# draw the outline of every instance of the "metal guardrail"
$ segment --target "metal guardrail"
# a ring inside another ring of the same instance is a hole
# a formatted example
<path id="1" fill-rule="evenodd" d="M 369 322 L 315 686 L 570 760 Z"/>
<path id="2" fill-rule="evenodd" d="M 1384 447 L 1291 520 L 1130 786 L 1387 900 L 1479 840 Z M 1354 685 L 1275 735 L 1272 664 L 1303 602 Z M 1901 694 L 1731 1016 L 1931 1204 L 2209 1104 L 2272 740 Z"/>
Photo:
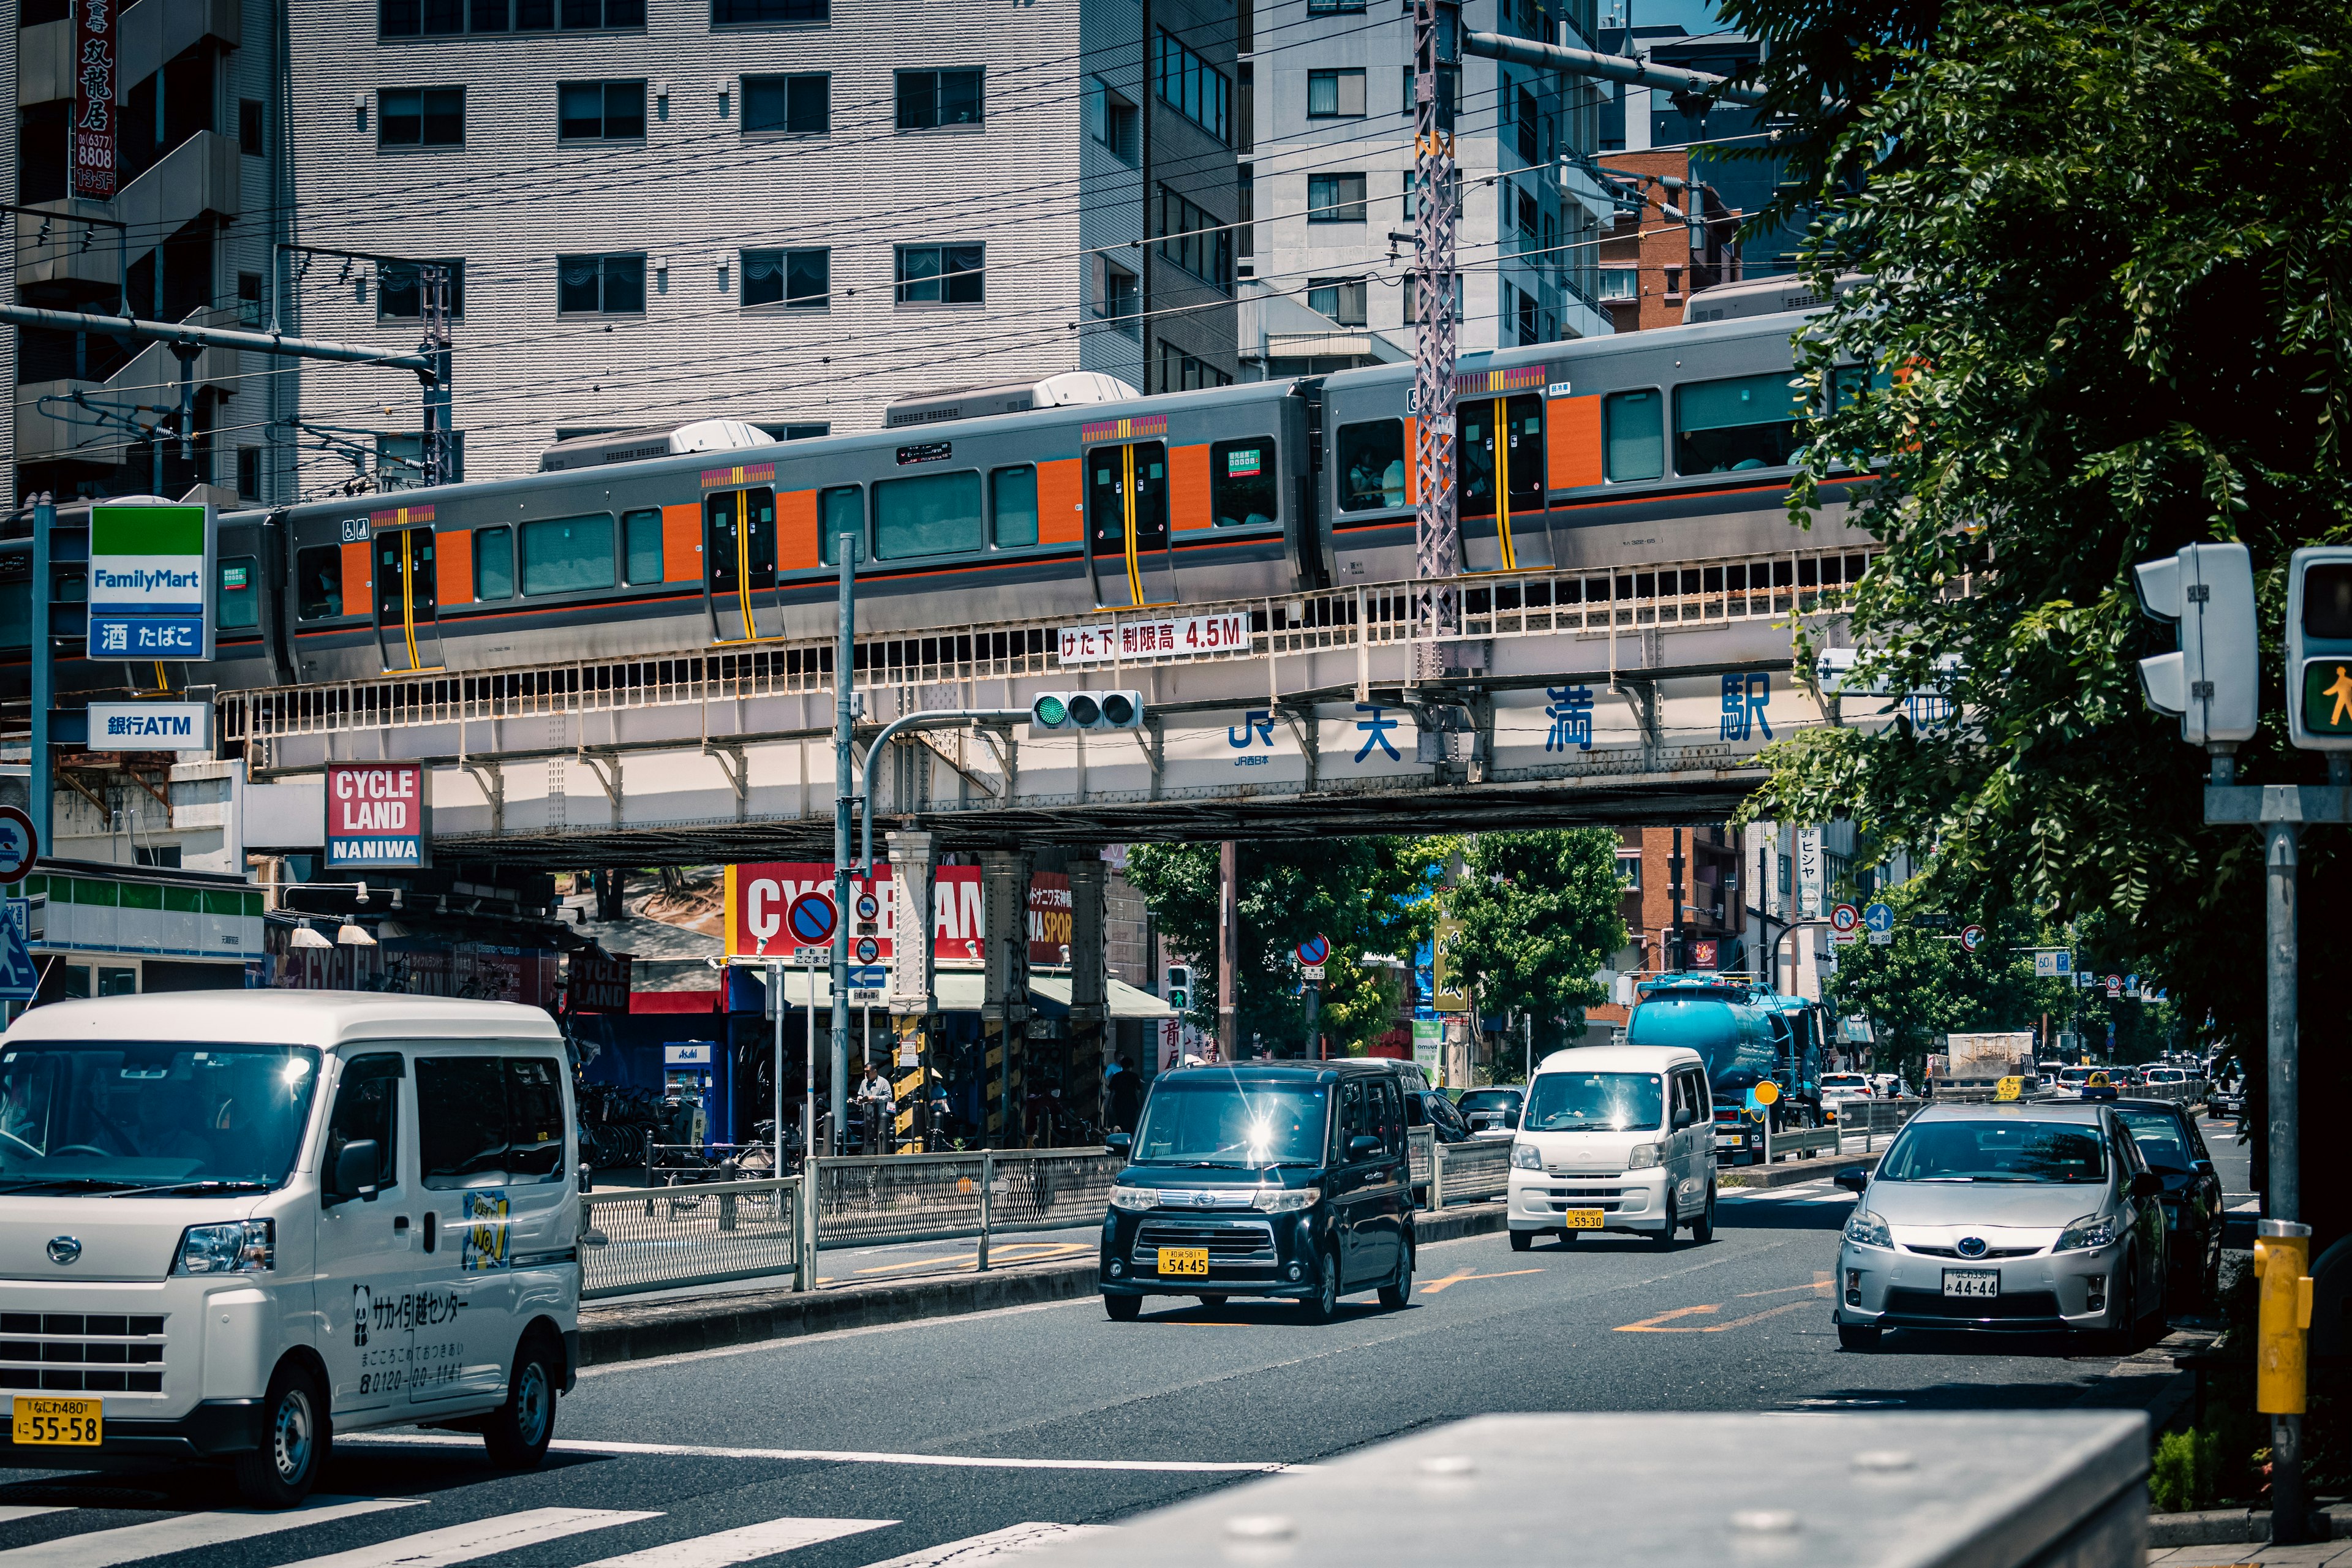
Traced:
<path id="1" fill-rule="evenodd" d="M 1429 1194 L 1431 1209 L 1442 1209 L 1451 1204 L 1482 1200 L 1503 1194 L 1507 1189 L 1509 1161 L 1513 1140 L 1496 1138 L 1435 1145 Z"/>
<path id="2" fill-rule="evenodd" d="M 1097 1148 L 819 1159 L 816 1163 L 818 1226 L 823 1244 L 879 1244 L 983 1236 L 988 1232 L 1052 1228 L 1099 1222 L 1108 1208 L 1109 1191 L 1126 1158 Z"/>
<path id="3" fill-rule="evenodd" d="M 594 1299 L 682 1286 L 750 1279 L 790 1272 L 799 1268 L 799 1179 L 786 1179 L 583 1194 L 583 1299 Z"/>

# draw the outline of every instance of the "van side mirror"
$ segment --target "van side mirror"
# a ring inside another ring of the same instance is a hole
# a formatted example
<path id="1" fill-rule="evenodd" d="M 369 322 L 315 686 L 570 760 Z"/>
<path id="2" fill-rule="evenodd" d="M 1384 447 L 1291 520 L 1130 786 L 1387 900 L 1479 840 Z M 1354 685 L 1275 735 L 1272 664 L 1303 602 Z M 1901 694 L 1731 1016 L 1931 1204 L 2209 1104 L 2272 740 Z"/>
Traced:
<path id="1" fill-rule="evenodd" d="M 1111 1131 L 1105 1136 L 1104 1142 L 1106 1149 L 1113 1152 L 1127 1153 L 1131 1151 L 1131 1135 L 1124 1131 Z"/>
<path id="2" fill-rule="evenodd" d="M 328 1194 L 331 1202 L 341 1202 L 357 1198 L 364 1202 L 375 1202 L 379 1192 L 376 1183 L 379 1163 L 379 1144 L 371 1138 L 346 1142 L 337 1154 Z"/>
<path id="3" fill-rule="evenodd" d="M 1838 1171 L 1833 1179 L 1834 1185 L 1860 1195 L 1866 1188 L 1870 1180 L 1870 1172 L 1866 1169 L 1857 1167 Z"/>
<path id="4" fill-rule="evenodd" d="M 1694 1124 L 1696 1120 L 1695 1112 L 1687 1108 L 1679 1108 L 1674 1113 L 1672 1122 L 1673 1130 L 1679 1131 Z"/>
<path id="5" fill-rule="evenodd" d="M 1383 1152 L 1384 1144 L 1379 1137 L 1368 1135 L 1357 1135 L 1349 1140 L 1348 1146 L 1349 1158 L 1352 1161 L 1362 1161 L 1376 1157 Z"/>

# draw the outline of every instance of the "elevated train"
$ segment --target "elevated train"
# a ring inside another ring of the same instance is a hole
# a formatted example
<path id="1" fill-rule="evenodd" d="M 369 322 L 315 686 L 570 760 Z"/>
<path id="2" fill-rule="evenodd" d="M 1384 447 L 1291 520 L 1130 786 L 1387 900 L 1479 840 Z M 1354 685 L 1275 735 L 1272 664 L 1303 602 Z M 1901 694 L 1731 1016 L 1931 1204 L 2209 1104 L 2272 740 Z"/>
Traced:
<path id="1" fill-rule="evenodd" d="M 824 637 L 834 625 L 839 537 L 857 541 L 860 633 L 904 632 L 1195 604 L 1410 578 L 1414 571 L 1412 369 L 1402 364 L 1099 404 L 1051 406 L 857 434 L 553 468 L 522 477 L 224 515 L 217 661 L 186 678 L 234 689 L 416 672 L 511 668 Z M 1764 312 L 1647 332 L 1469 355 L 1459 370 L 1460 503 L 1466 571 L 1527 574 L 1865 546 L 1835 503 L 1801 542 L 1782 510 L 1794 446 L 1790 338 L 1805 316 L 1766 299 Z M 67 689 L 119 685 L 119 664 L 59 671 Z M 20 540 L 10 576 L 26 581 Z"/>

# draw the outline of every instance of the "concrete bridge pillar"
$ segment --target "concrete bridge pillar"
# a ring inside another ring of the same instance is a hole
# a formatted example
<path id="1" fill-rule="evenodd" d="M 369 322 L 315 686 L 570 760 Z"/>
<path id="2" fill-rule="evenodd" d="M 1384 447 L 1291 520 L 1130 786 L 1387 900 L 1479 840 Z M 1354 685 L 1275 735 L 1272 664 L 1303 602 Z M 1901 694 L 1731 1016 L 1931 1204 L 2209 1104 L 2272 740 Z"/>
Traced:
<path id="1" fill-rule="evenodd" d="M 1102 1097 L 1108 1035 L 1107 957 L 1104 946 L 1106 866 L 1096 851 L 1073 852 L 1066 868 L 1072 901 L 1069 1067 L 1065 1080 L 1065 1102 L 1070 1116 L 1102 1125 L 1106 1121 Z"/>
<path id="2" fill-rule="evenodd" d="M 936 851 L 934 836 L 927 832 L 894 831 L 886 836 L 893 881 L 893 962 L 888 1003 L 896 1049 L 890 1069 L 898 1107 L 894 1148 L 912 1140 L 918 1146 L 929 1131 L 929 1075 L 940 1068 L 935 1058 L 937 1011 L 932 907 Z"/>
<path id="3" fill-rule="evenodd" d="M 982 853 L 984 984 L 982 1008 L 982 1075 L 985 1102 L 984 1130 L 987 1140 L 1002 1147 L 1024 1146 L 1023 1061 L 1028 1016 L 1028 909 L 1033 852 L 1025 849 L 989 850 Z"/>

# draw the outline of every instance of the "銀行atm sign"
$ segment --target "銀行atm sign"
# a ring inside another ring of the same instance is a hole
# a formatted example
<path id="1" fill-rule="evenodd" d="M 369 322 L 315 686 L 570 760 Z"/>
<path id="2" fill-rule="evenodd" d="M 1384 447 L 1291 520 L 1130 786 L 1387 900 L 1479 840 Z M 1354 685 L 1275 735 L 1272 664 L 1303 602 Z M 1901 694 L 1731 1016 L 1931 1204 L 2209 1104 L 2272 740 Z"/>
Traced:
<path id="1" fill-rule="evenodd" d="M 430 865 L 425 772 L 421 763 L 330 764 L 326 768 L 326 863 L 331 868 L 416 868 Z"/>

